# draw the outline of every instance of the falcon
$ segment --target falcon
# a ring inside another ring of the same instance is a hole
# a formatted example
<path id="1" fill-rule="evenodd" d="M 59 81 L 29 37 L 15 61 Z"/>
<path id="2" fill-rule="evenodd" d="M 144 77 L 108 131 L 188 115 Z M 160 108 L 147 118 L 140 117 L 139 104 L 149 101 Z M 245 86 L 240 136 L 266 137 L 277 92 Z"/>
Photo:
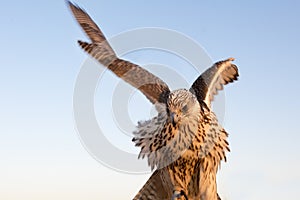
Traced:
<path id="1" fill-rule="evenodd" d="M 236 65 L 232 64 L 233 58 L 217 62 L 200 76 L 196 80 L 192 85 L 190 89 L 182 89 L 171 91 L 167 85 L 161 79 L 139 66 L 128 61 L 119 58 L 110 46 L 101 30 L 85 11 L 69 2 L 70 8 L 76 19 L 86 34 L 90 38 L 91 42 L 77 41 L 83 50 L 122 79 L 140 91 L 155 105 L 158 112 L 157 116 L 147 121 L 139 122 L 133 138 L 135 145 L 141 148 L 139 158 L 147 158 L 151 169 L 157 168 L 144 186 L 138 193 L 134 199 L 197 199 L 214 200 L 219 198 L 217 193 L 216 182 L 216 174 L 221 161 L 226 159 L 225 153 L 230 150 L 227 140 L 227 133 L 218 122 L 216 116 L 211 109 L 211 102 L 218 91 L 223 89 L 223 86 L 238 79 L 238 70 Z"/>

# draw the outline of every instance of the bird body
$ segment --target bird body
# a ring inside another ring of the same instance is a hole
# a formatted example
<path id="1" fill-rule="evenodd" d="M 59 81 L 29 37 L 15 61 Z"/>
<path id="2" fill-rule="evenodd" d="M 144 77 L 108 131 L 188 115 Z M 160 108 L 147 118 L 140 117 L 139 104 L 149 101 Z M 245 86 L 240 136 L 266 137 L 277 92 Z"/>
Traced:
<path id="1" fill-rule="evenodd" d="M 188 199 L 206 199 L 210 200 L 217 199 L 216 184 L 215 175 L 221 160 L 226 159 L 225 154 L 229 149 L 226 139 L 228 135 L 225 131 L 218 123 L 215 114 L 208 109 L 205 105 L 201 106 L 194 95 L 186 90 L 178 90 L 171 93 L 167 104 L 168 108 L 161 111 L 157 116 L 150 120 L 145 122 L 140 122 L 134 135 L 133 141 L 142 149 L 139 156 L 143 158 L 147 155 L 148 162 L 152 169 L 156 167 L 167 171 L 170 178 L 170 183 L 174 192 L 180 194 L 178 199 L 182 198 L 182 194 L 188 196 Z M 174 109 L 178 119 L 176 123 L 172 122 L 172 115 L 174 115 Z M 199 183 L 204 187 L 199 190 Z"/>
<path id="2" fill-rule="evenodd" d="M 156 170 L 150 178 L 134 198 L 134 200 L 138 200 L 154 199 L 159 200 L 166 199 L 171 200 L 179 199 L 216 200 L 220 198 L 217 193 L 216 180 L 216 174 L 221 160 L 226 160 L 225 154 L 229 149 L 227 139 L 228 134 L 219 124 L 215 115 L 211 110 L 211 102 L 218 91 L 223 89 L 223 86 L 238 79 L 238 68 L 231 62 L 235 59 L 231 58 L 216 63 L 197 78 L 189 90 L 183 89 L 176 90 L 171 92 L 166 83 L 151 73 L 139 66 L 128 61 L 119 58 L 114 52 L 100 29 L 85 11 L 69 2 L 70 8 L 76 19 L 91 41 L 91 43 L 78 41 L 81 48 L 116 75 L 140 91 L 155 105 L 158 112 L 157 116 L 147 121 L 139 122 L 136 130 L 134 134 L 133 142 L 141 149 L 139 157 L 145 158 L 146 157 L 151 168 Z"/>
<path id="3" fill-rule="evenodd" d="M 202 142 L 202 133 L 203 131 L 200 125 L 200 107 L 196 97 L 193 94 L 186 90 L 177 90 L 169 94 L 169 99 L 167 104 L 168 108 L 166 109 L 162 109 L 162 112 L 151 120 L 146 122 L 139 123 L 138 131 L 134 133 L 135 137 L 133 139 L 137 146 L 141 146 L 141 151 L 139 157 L 147 156 L 149 164 L 153 170 L 155 166 L 158 168 L 166 167 L 173 185 L 173 190 L 179 192 L 183 191 L 187 195 L 187 186 L 194 171 L 194 168 L 200 155 L 200 145 Z"/>

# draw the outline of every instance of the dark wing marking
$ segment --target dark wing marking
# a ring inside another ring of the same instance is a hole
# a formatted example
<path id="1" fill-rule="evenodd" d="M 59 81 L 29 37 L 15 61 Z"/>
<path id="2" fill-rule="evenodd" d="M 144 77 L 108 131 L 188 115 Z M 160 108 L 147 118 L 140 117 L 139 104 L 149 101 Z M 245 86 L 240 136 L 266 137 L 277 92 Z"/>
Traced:
<path id="1" fill-rule="evenodd" d="M 167 85 L 160 79 L 151 73 L 137 65 L 125 60 L 119 59 L 107 41 L 105 37 L 99 28 L 86 12 L 79 7 L 74 5 L 70 1 L 69 3 L 70 8 L 76 19 L 82 28 L 91 40 L 92 43 L 78 41 L 79 45 L 88 53 L 98 61 L 109 69 L 116 75 L 133 86 L 141 91 L 153 104 L 158 103 L 165 103 L 168 95 L 170 91 Z"/>
<path id="2" fill-rule="evenodd" d="M 225 85 L 232 82 L 237 79 L 239 75 L 237 66 L 231 63 L 234 59 L 235 58 L 229 58 L 229 59 L 217 62 L 211 67 L 201 74 L 193 84 L 190 90 L 192 92 L 196 95 L 199 102 L 204 101 L 207 105 L 209 108 L 212 100 L 213 101 L 214 97 L 218 92 L 218 90 L 222 90 L 223 89 L 223 85 Z"/>

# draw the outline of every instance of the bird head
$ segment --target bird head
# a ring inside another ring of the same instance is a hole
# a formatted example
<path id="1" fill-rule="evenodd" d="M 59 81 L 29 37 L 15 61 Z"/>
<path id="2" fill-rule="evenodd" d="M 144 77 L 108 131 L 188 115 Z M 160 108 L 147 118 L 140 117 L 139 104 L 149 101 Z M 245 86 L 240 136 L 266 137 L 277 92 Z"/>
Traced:
<path id="1" fill-rule="evenodd" d="M 190 92 L 188 90 L 184 89 L 180 89 L 172 92 L 170 94 L 167 101 L 167 111 L 169 120 L 175 127 L 177 124 L 181 124 L 189 121 L 191 117 L 195 116 L 199 116 L 198 115 L 200 111 L 200 107 L 196 97 Z"/>

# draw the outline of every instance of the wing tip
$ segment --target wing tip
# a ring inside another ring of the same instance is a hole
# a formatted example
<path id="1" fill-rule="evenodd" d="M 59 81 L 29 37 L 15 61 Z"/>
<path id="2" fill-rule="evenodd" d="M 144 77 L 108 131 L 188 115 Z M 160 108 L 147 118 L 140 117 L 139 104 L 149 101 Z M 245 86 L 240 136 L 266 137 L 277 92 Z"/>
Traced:
<path id="1" fill-rule="evenodd" d="M 76 13 L 85 13 L 83 14 L 88 15 L 86 11 L 77 4 L 72 2 L 73 1 L 67 0 L 65 0 L 66 3 L 69 7 L 75 17 L 76 18 L 77 18 L 76 15 Z"/>
<path id="2" fill-rule="evenodd" d="M 74 6 L 74 2 L 73 4 L 70 0 L 65 0 L 65 3 L 70 6 Z"/>
<path id="3" fill-rule="evenodd" d="M 73 9 L 81 9 L 78 5 L 74 3 L 69 0 L 65 0 L 65 2 L 73 12 Z"/>
<path id="4" fill-rule="evenodd" d="M 229 65 L 233 65 L 234 64 L 230 63 L 236 59 L 232 57 L 231 57 L 227 58 L 227 59 L 216 62 L 215 65 L 218 67 Z"/>

